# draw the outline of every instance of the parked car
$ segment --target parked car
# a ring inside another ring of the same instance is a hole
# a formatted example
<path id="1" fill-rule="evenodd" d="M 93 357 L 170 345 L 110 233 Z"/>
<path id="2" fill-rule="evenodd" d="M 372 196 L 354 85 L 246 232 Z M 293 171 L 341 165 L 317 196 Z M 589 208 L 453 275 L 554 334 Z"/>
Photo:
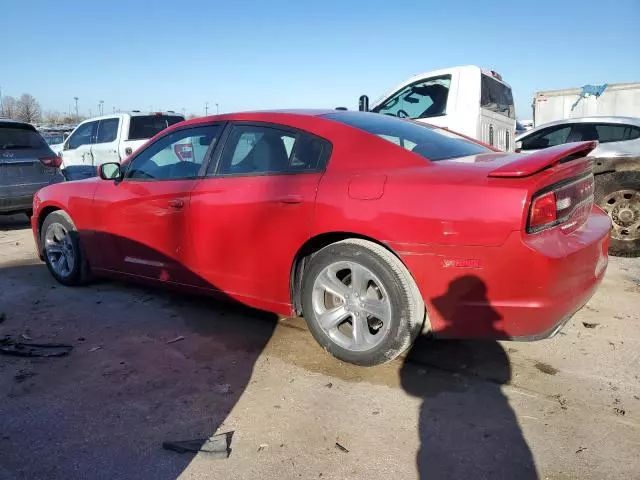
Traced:
<path id="1" fill-rule="evenodd" d="M 596 140 L 600 143 L 589 155 L 595 159 L 595 201 L 608 213 L 612 220 L 612 238 L 610 251 L 611 255 L 630 256 L 640 256 L 640 118 L 632 117 L 584 117 L 553 122 L 537 127 L 516 138 L 516 147 L 523 152 L 531 152 L 550 147 L 576 141 Z"/>
<path id="2" fill-rule="evenodd" d="M 448 338 L 536 339 L 551 336 L 592 296 L 606 269 L 610 218 L 592 202 L 593 176 L 587 155 L 595 146 L 595 141 L 559 146 L 528 155 L 502 153 L 443 129 L 373 113 L 328 110 L 239 113 L 194 119 L 166 129 L 121 164 L 113 161 L 99 166 L 100 177 L 48 187 L 36 194 L 32 227 L 39 254 L 56 280 L 65 285 L 79 285 L 94 275 L 137 280 L 210 294 L 284 315 L 302 314 L 316 340 L 337 358 L 363 366 L 383 363 L 406 351 L 421 331 Z M 184 143 L 196 146 L 188 159 L 181 154 Z"/>
<path id="3" fill-rule="evenodd" d="M 506 151 L 514 151 L 515 123 L 515 108 L 511 88 L 498 73 L 492 70 L 484 70 L 477 66 L 469 65 L 428 72 L 413 76 L 397 85 L 375 102 L 370 109 L 373 112 L 401 118 L 409 118 L 421 122 L 447 128 Z M 369 111 L 369 100 L 367 95 L 360 96 L 359 111 Z"/>
<path id="4" fill-rule="evenodd" d="M 184 120 L 184 116 L 170 112 L 143 113 L 138 111 L 134 111 L 130 113 L 121 113 L 93 118 L 80 123 L 74 130 L 64 143 L 60 154 L 63 161 L 63 168 L 80 165 L 90 165 L 95 166 L 110 162 L 119 162 L 130 154 L 159 132 L 168 127 Z"/>
<path id="5" fill-rule="evenodd" d="M 0 119 L 0 214 L 26 213 L 31 216 L 33 195 L 41 187 L 64 180 L 58 168 L 60 164 L 60 158 L 53 153 L 43 138 L 31 124 L 7 119 Z"/>
<path id="6" fill-rule="evenodd" d="M 516 120 L 515 130 L 515 134 L 518 135 L 520 135 L 526 132 L 528 130 L 527 129 L 520 121 Z"/>

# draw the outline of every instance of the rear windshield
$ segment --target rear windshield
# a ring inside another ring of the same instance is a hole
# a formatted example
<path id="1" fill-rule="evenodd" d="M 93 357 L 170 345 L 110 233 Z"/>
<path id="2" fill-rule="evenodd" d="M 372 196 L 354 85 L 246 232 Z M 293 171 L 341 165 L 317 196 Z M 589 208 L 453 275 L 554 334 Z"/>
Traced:
<path id="1" fill-rule="evenodd" d="M 431 161 L 436 161 L 491 152 L 489 149 L 445 130 L 414 122 L 380 114 L 359 112 L 342 112 L 323 115 L 325 117 L 343 123 L 378 136 L 403 148 L 419 155 Z"/>
<path id="2" fill-rule="evenodd" d="M 40 134 L 28 127 L 19 125 L 15 126 L 9 126 L 0 124 L 0 150 L 42 149 L 48 146 Z"/>
<path id="3" fill-rule="evenodd" d="M 511 88 L 500 82 L 482 73 L 481 86 L 481 107 L 491 111 L 511 118 L 515 118 L 515 111 Z"/>
<path id="4" fill-rule="evenodd" d="M 151 138 L 169 126 L 176 124 L 184 120 L 184 118 L 180 116 L 158 115 L 150 115 L 146 116 L 135 116 L 131 117 L 128 140 L 143 140 Z"/>

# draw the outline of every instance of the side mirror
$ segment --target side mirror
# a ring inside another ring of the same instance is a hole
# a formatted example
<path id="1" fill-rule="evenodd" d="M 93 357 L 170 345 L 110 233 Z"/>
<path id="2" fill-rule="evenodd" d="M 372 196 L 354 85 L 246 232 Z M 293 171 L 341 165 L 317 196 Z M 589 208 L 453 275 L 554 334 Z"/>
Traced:
<path id="1" fill-rule="evenodd" d="M 359 111 L 369 112 L 369 99 L 367 95 L 363 95 L 359 97 Z"/>
<path id="2" fill-rule="evenodd" d="M 101 179 L 106 180 L 120 180 L 122 177 L 122 172 L 119 163 L 113 162 L 108 163 L 104 163 L 98 167 L 98 172 Z"/>
<path id="3" fill-rule="evenodd" d="M 517 152 L 521 151 L 522 147 L 522 141 L 518 141 L 516 142 L 515 143 L 515 151 Z"/>

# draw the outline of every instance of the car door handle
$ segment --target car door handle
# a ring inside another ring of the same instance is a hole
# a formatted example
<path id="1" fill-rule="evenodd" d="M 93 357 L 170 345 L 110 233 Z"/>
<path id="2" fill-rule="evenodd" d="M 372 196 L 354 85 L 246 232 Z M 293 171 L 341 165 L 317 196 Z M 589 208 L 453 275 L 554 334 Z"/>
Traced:
<path id="1" fill-rule="evenodd" d="M 178 210 L 183 208 L 184 206 L 184 201 L 179 199 L 175 199 L 168 202 L 169 207 Z"/>
<path id="2" fill-rule="evenodd" d="M 288 195 L 278 199 L 279 202 L 285 204 L 297 204 L 302 203 L 303 199 L 300 195 Z"/>

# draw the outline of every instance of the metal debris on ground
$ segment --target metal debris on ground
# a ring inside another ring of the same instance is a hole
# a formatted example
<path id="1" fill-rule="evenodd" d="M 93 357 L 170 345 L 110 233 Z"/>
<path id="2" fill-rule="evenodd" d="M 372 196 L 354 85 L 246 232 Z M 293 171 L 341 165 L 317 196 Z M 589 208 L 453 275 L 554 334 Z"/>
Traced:
<path id="1" fill-rule="evenodd" d="M 94 352 L 99 350 L 102 349 L 102 346 L 94 346 L 96 347 L 92 347 L 89 351 L 90 352 Z"/>
<path id="2" fill-rule="evenodd" d="M 172 339 L 167 341 L 166 343 L 169 344 L 175 343 L 179 341 L 183 340 L 186 338 L 183 336 L 178 336 Z"/>
<path id="3" fill-rule="evenodd" d="M 600 324 L 596 323 L 582 322 L 582 324 L 584 327 L 585 328 L 592 329 L 598 326 Z"/>
<path id="4" fill-rule="evenodd" d="M 181 441 L 165 441 L 162 445 L 162 449 L 173 451 L 180 453 L 200 453 L 203 457 L 211 459 L 224 459 L 228 458 L 231 452 L 230 446 L 234 432 L 233 431 L 222 434 L 214 435 L 206 439 L 200 439 Z"/>
<path id="5" fill-rule="evenodd" d="M 260 444 L 258 450 L 257 450 L 258 452 L 262 451 L 268 447 L 268 444 Z"/>
<path id="6" fill-rule="evenodd" d="M 13 356 L 32 357 L 58 357 L 67 355 L 73 350 L 73 345 L 50 343 L 43 344 L 37 343 L 27 343 L 15 340 L 9 336 L 0 339 L 0 353 Z"/>
<path id="7" fill-rule="evenodd" d="M 349 453 L 349 450 L 345 447 L 339 443 L 337 441 L 335 444 L 336 448 L 337 448 L 341 451 L 345 453 Z"/>
<path id="8" fill-rule="evenodd" d="M 583 452 L 584 451 L 588 449 L 585 447 L 581 447 L 574 453 L 579 454 Z"/>
<path id="9" fill-rule="evenodd" d="M 32 340 L 32 336 L 31 338 L 28 334 L 21 334 L 20 337 L 24 340 L 30 341 Z"/>

